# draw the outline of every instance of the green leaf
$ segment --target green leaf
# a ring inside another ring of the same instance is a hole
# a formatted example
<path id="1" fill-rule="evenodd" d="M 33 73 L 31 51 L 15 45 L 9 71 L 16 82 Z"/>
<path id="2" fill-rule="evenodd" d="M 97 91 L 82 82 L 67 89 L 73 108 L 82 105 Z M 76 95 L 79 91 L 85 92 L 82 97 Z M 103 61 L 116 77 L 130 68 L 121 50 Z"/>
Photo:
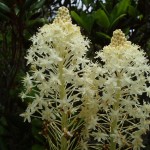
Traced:
<path id="1" fill-rule="evenodd" d="M 82 0 L 82 1 L 85 5 L 89 5 L 92 1 L 93 0 Z"/>
<path id="2" fill-rule="evenodd" d="M 96 32 L 96 34 L 100 37 L 105 39 L 109 39 L 110 41 L 111 37 L 110 36 L 102 32 Z"/>
<path id="3" fill-rule="evenodd" d="M 94 19 L 93 15 L 84 13 L 80 15 L 82 16 L 81 17 L 83 21 L 83 26 L 86 30 L 86 31 L 90 33 L 93 26 L 94 20 Z"/>
<path id="4" fill-rule="evenodd" d="M 4 3 L 0 2 L 0 12 L 5 13 L 10 13 L 11 12 L 10 8 L 6 5 Z"/>
<path id="5" fill-rule="evenodd" d="M 36 2 L 38 1 L 36 0 L 26 0 L 24 5 L 23 8 L 25 10 L 30 9 L 31 5 L 32 5 Z"/>
<path id="6" fill-rule="evenodd" d="M 105 12 L 108 17 L 109 15 L 109 14 L 105 6 L 102 2 L 99 2 L 99 3 L 101 7 Z"/>
<path id="7" fill-rule="evenodd" d="M 130 5 L 128 8 L 128 14 L 133 17 L 136 17 L 137 15 L 137 9 L 134 7 Z"/>
<path id="8" fill-rule="evenodd" d="M 117 15 L 117 16 L 121 16 L 120 15 L 127 12 L 127 9 L 130 4 L 130 0 L 123 0 L 118 4 Z"/>
<path id="9" fill-rule="evenodd" d="M 126 16 L 126 14 L 123 14 L 121 15 L 114 20 L 111 25 L 110 28 L 114 27 L 118 22 Z"/>
<path id="10" fill-rule="evenodd" d="M 36 144 L 32 146 L 32 150 L 45 150 L 45 148 L 43 146 Z"/>
<path id="11" fill-rule="evenodd" d="M 98 24 L 102 26 L 102 27 L 107 29 L 108 27 L 109 29 L 110 24 L 109 19 L 104 10 L 100 9 L 99 9 L 95 12 L 94 16 L 97 21 Z"/>
<path id="12" fill-rule="evenodd" d="M 84 23 L 80 16 L 74 11 L 71 11 L 71 15 L 74 20 L 79 24 L 80 24 L 82 27 Z"/>
<path id="13" fill-rule="evenodd" d="M 92 15 L 88 14 L 82 13 L 80 17 L 75 11 L 71 11 L 71 15 L 73 19 L 87 31 L 90 33 L 91 30 L 94 22 L 94 19 Z"/>
<path id="14" fill-rule="evenodd" d="M 32 5 L 31 8 L 32 12 L 34 10 L 36 10 L 42 7 L 45 2 L 45 0 L 40 0 L 40 1 Z"/>
<path id="15" fill-rule="evenodd" d="M 47 21 L 43 18 L 38 18 L 34 20 L 29 20 L 26 24 L 27 28 L 31 28 L 36 25 L 43 24 Z"/>
<path id="16" fill-rule="evenodd" d="M 118 19 L 118 16 L 121 16 L 123 14 L 127 14 L 127 10 L 130 4 L 130 0 L 121 0 L 120 2 L 116 4 L 110 15 L 110 19 L 112 23 L 117 17 Z"/>

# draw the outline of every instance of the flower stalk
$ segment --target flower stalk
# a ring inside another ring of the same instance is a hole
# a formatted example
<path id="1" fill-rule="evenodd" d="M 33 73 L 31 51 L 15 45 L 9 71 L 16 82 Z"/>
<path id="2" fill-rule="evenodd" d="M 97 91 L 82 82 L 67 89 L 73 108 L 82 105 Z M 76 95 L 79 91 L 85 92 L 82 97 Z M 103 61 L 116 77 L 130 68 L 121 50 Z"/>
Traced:
<path id="1" fill-rule="evenodd" d="M 117 126 L 119 120 L 117 115 L 116 117 L 113 116 L 111 117 L 110 126 L 110 133 L 111 135 L 115 134 L 115 131 L 119 130 L 118 128 L 118 124 Z M 116 98 L 116 102 L 113 104 L 112 109 L 113 107 L 113 111 L 118 111 L 119 112 L 118 108 L 119 110 L 119 104 L 121 93 L 120 88 L 118 91 L 117 89 L 115 100 Z M 116 150 L 116 146 L 117 144 L 118 143 L 114 142 L 114 138 L 112 137 L 110 137 L 110 150 Z M 120 87 L 120 81 L 118 80 L 120 80 L 119 76 L 121 75 L 119 74 L 120 75 L 116 77 L 118 77 L 117 87 Z"/>
<path id="2" fill-rule="evenodd" d="M 59 86 L 60 100 L 63 100 L 64 99 L 66 94 L 65 89 L 65 82 L 63 78 L 63 61 L 61 61 L 58 68 L 59 70 L 59 79 L 61 84 Z M 61 124 L 62 130 L 64 133 L 64 129 L 67 128 L 68 124 L 68 122 L 67 124 L 68 120 L 67 113 L 65 113 L 62 109 L 61 116 L 62 114 L 61 120 Z M 66 150 L 68 146 L 66 136 L 65 138 L 65 134 L 63 134 L 61 138 L 61 150 Z"/>

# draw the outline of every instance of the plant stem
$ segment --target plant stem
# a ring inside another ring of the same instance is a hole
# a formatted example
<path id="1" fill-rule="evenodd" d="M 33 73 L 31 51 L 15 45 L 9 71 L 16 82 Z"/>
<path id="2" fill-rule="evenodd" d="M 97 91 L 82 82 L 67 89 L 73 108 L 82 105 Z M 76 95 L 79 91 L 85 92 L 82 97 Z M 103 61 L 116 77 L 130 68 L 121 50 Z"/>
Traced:
<path id="1" fill-rule="evenodd" d="M 115 134 L 115 130 L 117 127 L 117 119 L 114 119 L 111 124 L 111 134 Z M 116 150 L 116 142 L 113 141 L 113 137 L 111 137 L 110 142 L 110 150 Z"/>
<path id="2" fill-rule="evenodd" d="M 61 83 L 60 87 L 59 85 L 60 95 L 60 100 L 63 100 L 64 99 L 66 94 L 65 87 L 65 82 L 63 76 L 63 61 L 61 61 L 59 65 L 59 79 Z M 67 130 L 68 122 L 67 124 L 68 120 L 68 116 L 64 111 L 63 109 L 61 121 L 61 126 L 63 133 L 66 128 Z M 67 150 L 68 145 L 67 144 L 67 140 L 65 136 L 66 135 L 62 135 L 61 140 L 61 150 Z"/>
<path id="3" fill-rule="evenodd" d="M 67 144 L 67 140 L 64 134 L 61 139 L 61 150 L 67 150 L 68 145 Z M 62 116 L 62 130 L 64 130 L 66 128 L 67 124 L 67 114 L 63 113 Z"/>
<path id="4" fill-rule="evenodd" d="M 111 119 L 110 127 L 111 131 L 110 130 L 111 135 L 116 133 L 114 132 L 117 131 L 118 127 L 117 126 L 118 121 L 118 117 L 116 117 L 112 116 Z M 113 105 L 113 110 L 116 111 L 119 109 L 119 103 L 121 92 L 122 91 L 118 90 L 115 97 L 116 97 L 116 101 Z M 116 150 L 116 141 L 115 143 L 113 137 L 111 137 L 110 140 L 110 150 Z M 118 78 L 117 86 L 120 87 L 120 81 Z M 120 79 L 120 76 L 119 77 Z"/>

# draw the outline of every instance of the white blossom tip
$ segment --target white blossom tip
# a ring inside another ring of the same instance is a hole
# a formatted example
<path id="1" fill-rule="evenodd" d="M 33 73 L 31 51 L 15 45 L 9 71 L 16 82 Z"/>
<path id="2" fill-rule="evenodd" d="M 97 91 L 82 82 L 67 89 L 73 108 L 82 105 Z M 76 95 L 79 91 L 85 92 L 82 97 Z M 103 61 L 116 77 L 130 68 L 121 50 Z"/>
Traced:
<path id="1" fill-rule="evenodd" d="M 53 23 L 67 22 L 71 22 L 71 18 L 69 12 L 69 10 L 65 7 L 63 6 L 59 8 L 57 13 L 56 18 L 55 18 Z"/>
<path id="2" fill-rule="evenodd" d="M 124 33 L 120 30 L 122 29 L 118 29 L 113 32 L 113 37 L 112 35 L 110 46 L 116 47 L 121 46 L 123 46 L 130 43 L 128 40 L 127 42 L 127 40 Z"/>

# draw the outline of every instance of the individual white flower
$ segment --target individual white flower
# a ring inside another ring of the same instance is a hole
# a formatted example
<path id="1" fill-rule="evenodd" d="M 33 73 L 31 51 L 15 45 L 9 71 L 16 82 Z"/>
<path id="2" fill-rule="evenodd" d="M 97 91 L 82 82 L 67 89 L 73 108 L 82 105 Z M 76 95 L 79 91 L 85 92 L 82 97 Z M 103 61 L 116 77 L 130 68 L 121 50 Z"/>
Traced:
<path id="1" fill-rule="evenodd" d="M 93 132 L 92 134 L 95 140 L 99 141 L 98 142 L 107 140 L 108 136 L 108 134 L 106 134 L 101 131 L 95 131 L 97 132 Z"/>
<path id="2" fill-rule="evenodd" d="M 50 122 L 56 119 L 56 117 L 53 113 L 52 110 L 51 110 L 47 107 L 41 111 L 42 116 L 42 120 L 46 120 Z"/>
<path id="3" fill-rule="evenodd" d="M 84 150 L 88 150 L 88 146 L 87 142 L 86 142 L 82 139 L 81 138 L 80 145 L 81 149 Z"/>
<path id="4" fill-rule="evenodd" d="M 36 110 L 32 109 L 31 104 L 29 104 L 28 107 L 24 113 L 20 114 L 21 117 L 24 117 L 24 123 L 27 119 L 28 122 L 31 122 L 31 117 Z"/>
<path id="5" fill-rule="evenodd" d="M 27 87 L 29 88 L 27 89 L 31 89 L 33 86 L 33 79 L 32 81 L 33 77 L 31 76 L 30 76 L 27 72 L 26 77 L 24 77 L 23 82 L 24 86 Z"/>

